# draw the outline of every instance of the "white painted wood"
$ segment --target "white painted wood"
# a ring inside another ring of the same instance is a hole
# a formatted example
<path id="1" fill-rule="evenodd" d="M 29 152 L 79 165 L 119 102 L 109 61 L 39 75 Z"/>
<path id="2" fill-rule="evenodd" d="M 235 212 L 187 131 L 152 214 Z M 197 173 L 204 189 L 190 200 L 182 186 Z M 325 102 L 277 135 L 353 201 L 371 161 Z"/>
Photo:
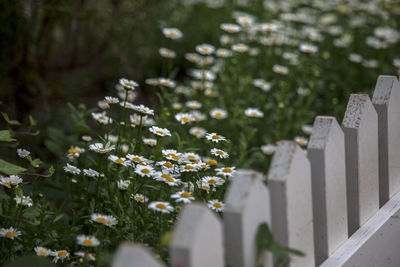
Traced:
<path id="1" fill-rule="evenodd" d="M 268 183 L 271 199 L 271 207 L 272 231 L 276 239 L 284 246 L 300 250 L 307 255 L 304 257 L 298 257 L 294 256 L 290 266 L 314 266 L 314 249 L 313 226 L 311 179 L 310 163 L 304 152 L 298 145 L 291 141 L 280 141 L 278 145 L 272 161 L 268 175 Z"/>
<path id="2" fill-rule="evenodd" d="M 347 212 L 346 189 L 345 157 L 344 136 L 342 129 L 334 117 L 330 117 L 318 116 L 315 120 L 312 132 L 308 146 L 308 157 L 311 163 L 312 185 L 314 232 L 315 260 L 318 266 L 325 260 L 348 238 L 347 225 Z"/>
<path id="3" fill-rule="evenodd" d="M 150 267 L 165 267 L 165 264 L 155 258 L 151 252 L 145 247 L 141 245 L 137 244 L 133 244 L 128 242 L 124 242 L 119 246 L 112 264 L 112 267 L 145 267 L 143 266 Z"/>
<path id="4" fill-rule="evenodd" d="M 380 206 L 386 203 L 400 188 L 400 105 L 400 86 L 399 82 L 395 76 L 385 76 L 381 75 L 378 79 L 373 96 L 372 101 L 378 114 L 379 154 L 380 201 Z"/>
<path id="5" fill-rule="evenodd" d="M 347 185 L 348 229 L 349 235 L 353 234 L 356 230 L 377 212 L 379 207 L 379 188 L 378 165 L 378 129 L 377 114 L 368 96 L 369 95 L 353 94 L 350 97 L 342 124 L 342 126 L 345 136 L 346 166 Z"/>
<path id="6" fill-rule="evenodd" d="M 185 206 L 182 211 L 175 227 L 170 247 L 171 266 L 188 267 L 198 267 L 211 266 L 220 267 L 224 266 L 223 241 L 222 223 L 221 223 L 219 218 L 209 208 L 202 204 L 194 203 Z"/>
<path id="7" fill-rule="evenodd" d="M 226 254 L 226 261 L 228 266 L 237 267 L 251 267 L 255 266 L 256 260 L 256 233 L 259 225 L 264 222 L 270 223 L 269 196 L 268 191 L 262 180 L 262 175 L 254 171 L 239 170 L 233 177 L 227 192 L 225 203 L 224 220 L 224 226 Z M 272 266 L 272 256 L 267 252 L 262 254 L 258 263 L 265 267 Z"/>
<path id="8" fill-rule="evenodd" d="M 321 265 L 321 267 L 336 267 L 340 266 L 349 267 L 357 266 L 365 267 L 390 266 L 395 267 L 400 266 L 400 255 L 399 251 L 400 245 L 400 192 L 398 192 L 371 218 L 354 233 L 338 250 Z"/>

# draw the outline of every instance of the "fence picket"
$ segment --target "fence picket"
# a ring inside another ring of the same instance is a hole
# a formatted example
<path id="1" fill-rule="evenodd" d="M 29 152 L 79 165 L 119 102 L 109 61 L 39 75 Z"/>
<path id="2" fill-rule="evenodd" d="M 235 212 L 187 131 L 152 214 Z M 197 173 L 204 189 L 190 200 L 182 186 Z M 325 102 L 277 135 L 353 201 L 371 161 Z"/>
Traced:
<path id="1" fill-rule="evenodd" d="M 342 124 L 345 137 L 346 167 L 348 214 L 348 231 L 350 236 L 372 216 L 379 210 L 379 189 L 378 166 L 378 129 L 377 114 L 368 96 L 369 95 L 353 94 L 350 97 Z"/>
<path id="2" fill-rule="evenodd" d="M 256 247 L 255 242 L 257 227 L 263 222 L 270 223 L 269 200 L 269 194 L 267 189 L 262 180 L 262 175 L 253 171 L 240 170 L 234 176 L 227 192 L 225 207 L 224 217 L 225 245 L 227 254 L 226 259 L 228 265 L 234 267 L 251 267 L 255 266 L 256 260 Z M 269 253 L 265 252 L 261 255 L 260 264 L 265 267 L 272 266 L 272 259 Z"/>
<path id="3" fill-rule="evenodd" d="M 198 267 L 211 266 L 220 267 L 224 266 L 223 245 L 223 235 L 222 224 L 217 216 L 208 208 L 201 204 L 193 203 L 185 206 L 182 211 L 175 227 L 170 247 L 171 266 L 176 267 Z"/>
<path id="4" fill-rule="evenodd" d="M 126 242 L 120 245 L 117 252 L 111 267 L 144 267 L 142 266 L 151 267 L 165 267 L 164 263 L 156 259 L 150 251 L 145 247 L 141 245 L 137 244 L 133 244 Z"/>
<path id="5" fill-rule="evenodd" d="M 278 143 L 276 151 L 273 157 L 268 176 L 268 186 L 271 197 L 271 215 L 272 223 L 271 227 L 275 237 L 282 245 L 301 250 L 307 255 L 304 257 L 298 257 L 294 256 L 290 266 L 314 266 L 314 255 L 313 224 L 311 181 L 311 176 L 310 163 L 302 149 L 298 145 L 291 141 L 282 141 Z"/>
<path id="6" fill-rule="evenodd" d="M 378 114 L 379 152 L 379 178 L 380 183 L 379 187 L 380 191 L 380 206 L 383 206 L 400 188 L 400 104 L 400 86 L 399 82 L 395 76 L 387 76 L 381 75 L 378 79 L 373 96 L 372 101 Z"/>
<path id="7" fill-rule="evenodd" d="M 316 263 L 318 266 L 335 251 L 348 237 L 347 230 L 347 213 L 346 190 L 345 156 L 344 143 L 344 133 L 334 117 L 330 117 L 318 116 L 315 120 L 312 132 L 308 146 L 308 157 L 311 163 L 313 208 L 315 257 Z"/>

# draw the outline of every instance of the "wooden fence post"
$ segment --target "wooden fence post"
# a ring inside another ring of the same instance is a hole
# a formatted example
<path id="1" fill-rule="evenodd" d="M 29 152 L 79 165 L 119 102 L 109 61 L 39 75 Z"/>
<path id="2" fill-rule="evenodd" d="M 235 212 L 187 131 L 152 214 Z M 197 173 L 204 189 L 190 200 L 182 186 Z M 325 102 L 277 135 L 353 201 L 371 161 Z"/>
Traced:
<path id="1" fill-rule="evenodd" d="M 182 211 L 175 227 L 170 247 L 171 266 L 176 267 L 202 267 L 207 266 L 224 267 L 223 241 L 222 224 L 217 216 L 207 206 L 197 203 L 193 203 L 185 206 Z"/>
<path id="2" fill-rule="evenodd" d="M 315 120 L 312 132 L 308 146 L 308 157 L 311 163 L 312 185 L 313 208 L 314 228 L 314 240 L 316 265 L 320 264 L 326 259 L 348 238 L 347 225 L 346 177 L 345 164 L 345 156 L 344 135 L 340 126 L 334 117 L 330 117 L 318 116 Z"/>
<path id="3" fill-rule="evenodd" d="M 400 102 L 400 86 L 399 82 L 395 76 L 385 76 L 381 75 L 378 79 L 373 96 L 372 101 L 377 112 L 378 116 L 379 170 L 379 186 L 380 206 L 383 206 L 395 193 L 399 191 L 400 185 Z"/>
<path id="4" fill-rule="evenodd" d="M 342 124 L 345 137 L 346 166 L 348 214 L 348 228 L 349 236 L 353 234 L 356 230 L 378 211 L 379 207 L 379 188 L 378 165 L 378 129 L 377 114 L 368 96 L 369 95 L 353 94 L 350 97 Z"/>
<path id="5" fill-rule="evenodd" d="M 264 222 L 270 223 L 269 196 L 268 191 L 262 180 L 262 175 L 253 171 L 240 170 L 232 177 L 232 181 L 228 189 L 225 202 L 224 221 L 224 225 L 226 256 L 227 265 L 234 267 L 253 267 L 257 263 L 265 267 L 272 266 L 272 258 L 269 253 L 265 252 L 261 255 L 260 261 L 256 263 L 256 233 L 259 225 Z"/>
<path id="6" fill-rule="evenodd" d="M 111 267 L 144 267 L 142 266 L 151 267 L 165 267 L 164 263 L 156 259 L 149 250 L 145 247 L 141 245 L 137 244 L 132 244 L 127 242 L 123 242 L 119 247 L 114 260 Z"/>
<path id="7" fill-rule="evenodd" d="M 311 176 L 310 163 L 302 149 L 292 141 L 282 141 L 278 143 L 277 149 L 273 157 L 268 176 L 268 183 L 271 199 L 271 208 L 272 230 L 276 239 L 283 245 L 292 248 L 300 250 L 306 254 L 305 257 L 298 257 L 294 256 L 290 266 L 314 266 L 314 249 L 313 226 L 312 201 Z"/>

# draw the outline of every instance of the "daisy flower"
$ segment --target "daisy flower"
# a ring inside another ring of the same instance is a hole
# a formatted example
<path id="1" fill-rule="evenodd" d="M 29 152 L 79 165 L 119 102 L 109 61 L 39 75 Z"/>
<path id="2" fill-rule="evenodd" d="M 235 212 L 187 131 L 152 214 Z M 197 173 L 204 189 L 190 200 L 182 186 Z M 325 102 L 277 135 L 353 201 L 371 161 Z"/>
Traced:
<path id="1" fill-rule="evenodd" d="M 91 220 L 98 223 L 102 224 L 106 226 L 111 227 L 117 224 L 118 222 L 118 220 L 114 217 L 111 215 L 104 215 L 96 213 L 91 215 Z"/>
<path id="2" fill-rule="evenodd" d="M 310 94 L 310 90 L 307 88 L 300 88 L 300 86 L 297 90 L 297 93 L 302 96 L 305 96 Z"/>
<path id="3" fill-rule="evenodd" d="M 189 74 L 196 79 L 203 80 L 205 80 L 212 81 L 216 79 L 216 76 L 214 72 L 207 70 L 191 70 Z"/>
<path id="4" fill-rule="evenodd" d="M 173 200 L 174 198 L 176 202 L 190 203 L 195 199 L 190 192 L 182 191 L 176 193 L 171 195 L 171 197 Z"/>
<path id="5" fill-rule="evenodd" d="M 19 148 L 18 150 L 17 148 L 17 153 L 20 158 L 25 158 L 30 155 L 30 152 L 28 150 Z"/>
<path id="6" fill-rule="evenodd" d="M 145 82 L 147 84 L 153 86 L 158 86 L 159 84 L 159 79 L 157 78 L 148 78 L 150 79 L 146 79 Z"/>
<path id="7" fill-rule="evenodd" d="M 194 119 L 192 115 L 188 113 L 178 113 L 175 115 L 175 119 L 181 123 L 183 125 L 187 123 L 189 123 L 193 121 L 194 121 Z"/>
<path id="8" fill-rule="evenodd" d="M 308 140 L 306 138 L 298 136 L 297 135 L 294 139 L 294 140 L 298 145 L 302 146 L 306 146 L 308 144 Z"/>
<path id="9" fill-rule="evenodd" d="M 91 136 L 83 136 L 81 137 L 83 141 L 87 142 L 91 142 L 93 140 Z"/>
<path id="10" fill-rule="evenodd" d="M 180 171 L 183 172 L 197 172 L 198 170 L 198 166 L 195 164 L 188 163 L 182 166 L 180 166 Z"/>
<path id="11" fill-rule="evenodd" d="M 212 148 L 214 149 L 210 149 L 212 150 L 210 151 L 212 155 L 219 157 L 222 159 L 230 157 L 228 156 L 230 155 L 226 152 L 222 150 L 217 148 Z"/>
<path id="12" fill-rule="evenodd" d="M 176 57 L 176 53 L 174 51 L 167 48 L 160 48 L 159 51 L 159 53 L 162 57 L 167 58 L 174 58 Z"/>
<path id="13" fill-rule="evenodd" d="M 53 260 L 56 264 L 59 260 L 63 261 L 68 258 L 70 254 L 69 253 L 67 250 L 57 250 L 59 251 L 55 251 L 51 252 L 51 255 L 55 257 L 54 258 Z"/>
<path id="14" fill-rule="evenodd" d="M 135 173 L 136 173 L 142 177 L 150 177 L 154 175 L 154 168 L 151 166 L 149 166 L 137 165 L 135 169 Z"/>
<path id="15" fill-rule="evenodd" d="M 115 145 L 110 145 L 112 144 L 108 143 L 104 146 L 102 143 L 94 143 L 89 146 L 89 149 L 94 151 L 98 153 L 107 153 L 115 149 Z"/>
<path id="16" fill-rule="evenodd" d="M 145 115 L 149 115 L 154 116 L 154 110 L 147 107 L 142 104 L 138 105 L 133 105 L 132 109 L 136 111 Z"/>
<path id="17" fill-rule="evenodd" d="M 119 99 L 116 97 L 106 96 L 105 98 L 105 102 L 107 102 L 109 104 L 114 104 L 119 103 Z"/>
<path id="18" fill-rule="evenodd" d="M 239 25 L 235 24 L 227 23 L 223 23 L 225 24 L 221 24 L 220 27 L 223 30 L 229 33 L 236 33 L 240 31 L 241 31 L 241 27 Z"/>
<path id="19" fill-rule="evenodd" d="M 222 185 L 224 182 L 224 180 L 219 177 L 215 176 L 205 176 L 202 178 L 202 182 L 207 183 L 210 185 L 217 186 Z"/>
<path id="20" fill-rule="evenodd" d="M 67 163 L 68 164 L 64 167 L 64 171 L 68 173 L 79 175 L 81 171 L 80 169 L 75 166 L 71 165 Z"/>
<path id="21" fill-rule="evenodd" d="M 203 106 L 202 105 L 200 102 L 196 101 L 187 101 L 185 105 L 190 108 L 193 109 L 199 109 Z"/>
<path id="22" fill-rule="evenodd" d="M 17 196 L 13 199 L 15 200 L 17 205 L 19 205 L 31 207 L 33 204 L 32 199 L 28 196 L 22 196 L 22 198 L 18 196 Z"/>
<path id="23" fill-rule="evenodd" d="M 194 121 L 198 122 L 206 119 L 206 115 L 205 115 L 202 113 L 196 110 L 194 110 L 190 112 L 191 116 L 192 116 Z"/>
<path id="24" fill-rule="evenodd" d="M 51 255 L 51 250 L 44 247 L 38 246 L 34 248 L 34 252 L 35 251 L 37 256 L 43 256 L 45 257 Z"/>
<path id="25" fill-rule="evenodd" d="M 242 53 L 248 51 L 249 49 L 250 48 L 246 45 L 242 43 L 238 43 L 240 44 L 236 44 L 232 45 L 231 49 L 236 52 Z"/>
<path id="26" fill-rule="evenodd" d="M 83 174 L 86 176 L 93 177 L 97 177 L 99 176 L 99 172 L 96 171 L 90 168 L 88 169 L 83 169 Z"/>
<path id="27" fill-rule="evenodd" d="M 197 55 L 199 54 L 193 53 L 186 53 L 185 56 L 185 60 L 186 58 L 189 62 L 193 63 L 197 63 L 201 60 L 201 56 Z"/>
<path id="28" fill-rule="evenodd" d="M 171 80 L 172 79 L 163 78 L 159 78 L 159 85 L 171 88 L 174 88 L 176 85 L 175 81 Z"/>
<path id="29" fill-rule="evenodd" d="M 156 126 L 151 126 L 153 127 L 149 128 L 149 131 L 156 135 L 164 137 L 162 136 L 171 136 L 171 134 L 169 130 L 165 128 L 161 128 Z"/>
<path id="30" fill-rule="evenodd" d="M 126 190 L 128 189 L 130 184 L 131 184 L 131 181 L 127 180 L 119 180 L 118 179 L 117 184 L 118 189 L 122 190 Z"/>
<path id="31" fill-rule="evenodd" d="M 110 160 L 120 165 L 127 166 L 131 163 L 130 162 L 124 158 L 119 157 L 114 155 L 111 155 L 107 158 Z"/>
<path id="32" fill-rule="evenodd" d="M 279 74 L 284 75 L 288 74 L 289 70 L 288 68 L 284 66 L 278 65 L 274 64 L 276 65 L 273 65 L 273 70 L 274 72 Z"/>
<path id="33" fill-rule="evenodd" d="M 305 125 L 307 124 L 303 125 L 302 126 L 301 128 L 304 133 L 308 135 L 311 135 L 312 133 L 313 126 L 311 125 Z"/>
<path id="34" fill-rule="evenodd" d="M 226 141 L 226 138 L 224 136 L 220 135 L 219 135 L 216 133 L 209 133 L 205 135 L 206 139 L 217 143 L 220 141 Z"/>
<path id="35" fill-rule="evenodd" d="M 199 127 L 192 127 L 189 131 L 190 134 L 196 136 L 197 138 L 201 138 L 205 136 L 206 132 L 207 131 L 203 128 Z"/>
<path id="36" fill-rule="evenodd" d="M 214 166 L 218 165 L 218 162 L 217 161 L 213 159 L 210 159 L 205 162 L 208 164 Z"/>
<path id="37" fill-rule="evenodd" d="M 119 81 L 119 85 L 120 83 L 123 87 L 123 88 L 127 90 L 132 89 L 132 90 L 139 86 L 135 81 L 126 79 L 125 78 L 121 78 Z"/>
<path id="38" fill-rule="evenodd" d="M 215 108 L 210 111 L 210 115 L 212 118 L 219 119 L 223 119 L 227 117 L 227 113 L 226 110 L 218 108 Z"/>
<path id="39" fill-rule="evenodd" d="M 95 261 L 96 259 L 95 255 L 92 253 L 88 253 L 81 251 L 77 251 L 79 252 L 75 252 L 74 255 L 79 257 L 82 258 L 86 258 L 90 260 L 91 261 Z"/>
<path id="40" fill-rule="evenodd" d="M 103 100 L 97 102 L 98 107 L 105 110 L 105 109 L 109 109 L 110 107 L 110 105 L 105 101 L 101 101 Z"/>
<path id="41" fill-rule="evenodd" d="M 157 172 L 155 176 L 155 180 L 164 182 L 168 184 L 170 186 L 176 186 L 180 184 L 181 184 L 181 180 L 174 177 L 176 175 L 173 175 L 167 172 Z"/>
<path id="42" fill-rule="evenodd" d="M 150 118 L 146 115 L 142 116 L 135 113 L 135 114 L 130 115 L 130 120 L 132 124 L 137 125 L 142 125 L 147 127 L 155 125 L 155 120 L 151 118 Z"/>
<path id="43" fill-rule="evenodd" d="M 0 236 L 13 240 L 14 238 L 19 236 L 20 234 L 21 236 L 21 231 L 18 230 L 12 227 L 8 228 L 0 228 Z"/>
<path id="44" fill-rule="evenodd" d="M 112 118 L 108 117 L 105 112 L 101 112 L 103 113 L 91 113 L 93 119 L 94 119 L 100 123 L 103 124 L 108 125 L 106 124 L 111 124 L 113 122 Z"/>
<path id="45" fill-rule="evenodd" d="M 208 183 L 201 180 L 198 180 L 196 183 L 199 189 L 200 188 L 202 190 L 209 192 L 210 190 L 215 191 L 215 188 L 211 188 L 211 187 Z"/>
<path id="46" fill-rule="evenodd" d="M 6 178 L 7 177 L 4 177 L 0 176 L 0 184 L 7 187 L 7 188 L 11 188 L 12 186 L 16 186 L 16 187 L 23 182 L 22 178 L 16 175 L 12 175 Z"/>
<path id="47" fill-rule="evenodd" d="M 262 146 L 261 145 L 261 150 L 264 154 L 268 155 L 272 155 L 276 150 L 276 146 L 272 144 L 267 144 Z"/>
<path id="48" fill-rule="evenodd" d="M 155 164 L 158 166 L 162 166 L 160 167 L 169 171 L 172 171 L 174 169 L 175 165 L 172 163 L 168 161 L 160 161 Z"/>
<path id="49" fill-rule="evenodd" d="M 253 80 L 253 84 L 256 88 L 257 87 L 266 92 L 270 91 L 271 87 L 271 84 L 263 79 L 255 79 Z"/>
<path id="50" fill-rule="evenodd" d="M 121 103 L 120 101 L 120 106 L 128 109 L 132 109 L 133 110 L 135 105 L 132 103 L 128 101 L 122 101 Z"/>
<path id="51" fill-rule="evenodd" d="M 130 198 L 135 200 L 136 201 L 140 203 L 144 203 L 148 201 L 148 198 L 145 196 L 141 194 L 137 194 L 133 195 L 133 193 L 130 197 Z"/>
<path id="52" fill-rule="evenodd" d="M 200 162 L 197 163 L 198 168 L 202 170 L 206 170 L 210 169 L 210 168 L 209 164 L 200 161 Z"/>
<path id="53" fill-rule="evenodd" d="M 245 113 L 246 116 L 256 118 L 262 118 L 264 115 L 264 113 L 258 109 L 256 108 L 247 108 L 244 113 Z"/>
<path id="54" fill-rule="evenodd" d="M 216 168 L 215 170 L 217 173 L 217 175 L 221 175 L 225 177 L 230 177 L 236 172 L 235 168 L 237 167 L 224 167 L 222 168 Z"/>
<path id="55" fill-rule="evenodd" d="M 254 17 L 246 14 L 247 15 L 238 16 L 236 19 L 237 23 L 244 27 L 247 27 L 253 24 L 254 22 Z"/>
<path id="56" fill-rule="evenodd" d="M 158 201 L 154 201 L 149 204 L 149 208 L 156 211 L 163 213 L 169 213 L 173 211 L 173 207 L 169 204 L 171 203 Z"/>
<path id="57" fill-rule="evenodd" d="M 222 212 L 224 208 L 224 203 L 217 200 L 211 200 L 209 201 L 208 202 L 208 207 L 213 210 L 218 212 Z"/>
<path id="58" fill-rule="evenodd" d="M 162 154 L 163 154 L 165 158 L 169 160 L 180 161 L 181 159 L 182 154 L 173 149 L 165 149 L 167 150 L 162 150 Z"/>
<path id="59" fill-rule="evenodd" d="M 186 153 L 185 154 L 184 152 L 183 157 L 191 161 L 199 161 L 201 159 L 199 155 L 195 153 L 189 152 Z"/>
<path id="60" fill-rule="evenodd" d="M 81 153 L 85 152 L 85 150 L 86 149 L 82 148 L 76 146 L 72 146 L 68 149 L 67 153 L 68 155 L 72 155 L 72 156 L 77 158 L 78 157 L 79 157 Z"/>
<path id="61" fill-rule="evenodd" d="M 304 44 L 300 44 L 299 48 L 301 52 L 310 54 L 314 54 L 314 53 L 318 52 L 318 47 L 310 44 L 302 43 Z"/>
<path id="62" fill-rule="evenodd" d="M 126 157 L 129 160 L 135 163 L 139 163 L 146 160 L 143 156 L 135 155 L 131 154 L 127 154 Z"/>
<path id="63" fill-rule="evenodd" d="M 215 47 L 211 45 L 207 44 L 200 44 L 202 45 L 197 45 L 196 47 L 196 51 L 201 54 L 204 55 L 210 55 L 215 51 Z"/>
<path id="64" fill-rule="evenodd" d="M 77 244 L 82 246 L 89 247 L 95 247 L 99 245 L 100 243 L 100 241 L 95 237 L 94 236 L 78 235 L 77 238 Z"/>
<path id="65" fill-rule="evenodd" d="M 152 147 L 156 145 L 157 144 L 157 140 L 156 139 L 148 138 L 143 138 L 143 142 L 147 145 L 152 146 Z"/>
<path id="66" fill-rule="evenodd" d="M 171 38 L 169 39 L 176 40 L 182 38 L 183 34 L 179 29 L 175 28 L 164 28 L 163 27 L 162 32 L 166 38 Z"/>
<path id="67" fill-rule="evenodd" d="M 217 49 L 216 52 L 216 56 L 220 57 L 221 58 L 227 58 L 232 56 L 232 51 L 227 49 L 221 48 L 219 49 Z"/>
<path id="68" fill-rule="evenodd" d="M 183 107 L 181 103 L 176 102 L 174 103 L 173 103 L 172 107 L 174 108 L 172 109 L 179 110 L 183 108 L 181 107 Z"/>

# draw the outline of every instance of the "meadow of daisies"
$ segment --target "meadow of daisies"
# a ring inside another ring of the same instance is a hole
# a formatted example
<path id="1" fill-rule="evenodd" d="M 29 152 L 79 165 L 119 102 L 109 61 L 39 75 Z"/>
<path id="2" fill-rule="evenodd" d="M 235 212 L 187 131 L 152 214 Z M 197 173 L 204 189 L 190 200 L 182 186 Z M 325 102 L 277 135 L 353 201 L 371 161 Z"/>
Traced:
<path id="1" fill-rule="evenodd" d="M 205 17 L 218 15 L 221 22 L 210 26 L 209 31 L 218 36 L 218 41 L 211 42 L 206 35 L 203 42 L 186 51 L 181 50 L 185 40 L 196 34 L 189 16 L 186 20 L 156 29 L 164 40 L 157 52 L 161 60 L 158 77 L 143 77 L 141 81 L 125 77 L 115 80 L 115 88 L 109 88 L 109 94 L 98 97 L 97 106 L 69 105 L 71 118 L 62 118 L 74 124 L 74 133 L 67 138 L 54 129 L 48 139 L 57 139 L 65 148 L 54 167 L 38 158 L 28 146 L 21 147 L 19 140 L 21 133 L 16 130 L 21 124 L 3 112 L 0 133 L 1 144 L 10 156 L 0 159 L 0 263 L 4 264 L 24 258 L 28 263 L 37 262 L 43 266 L 50 266 L 51 262 L 67 266 L 84 265 L 108 266 L 119 243 L 126 240 L 144 244 L 152 249 L 158 257 L 168 263 L 168 245 L 176 218 L 184 205 L 191 202 L 202 202 L 219 215 L 224 212 L 224 193 L 238 168 L 249 168 L 266 173 L 277 141 L 284 139 L 293 139 L 301 146 L 306 146 L 315 115 L 332 115 L 341 120 L 350 92 L 371 93 L 379 74 L 398 75 L 400 68 L 399 24 L 400 20 L 400 6 L 394 1 L 264 1 L 182 0 L 182 12 L 191 12 L 198 7 Z M 28 130 L 22 134 L 34 139 L 38 118 L 29 117 Z M 137 95 L 142 89 L 153 97 L 145 103 L 138 100 Z M 54 149 L 48 141 L 44 149 Z"/>

